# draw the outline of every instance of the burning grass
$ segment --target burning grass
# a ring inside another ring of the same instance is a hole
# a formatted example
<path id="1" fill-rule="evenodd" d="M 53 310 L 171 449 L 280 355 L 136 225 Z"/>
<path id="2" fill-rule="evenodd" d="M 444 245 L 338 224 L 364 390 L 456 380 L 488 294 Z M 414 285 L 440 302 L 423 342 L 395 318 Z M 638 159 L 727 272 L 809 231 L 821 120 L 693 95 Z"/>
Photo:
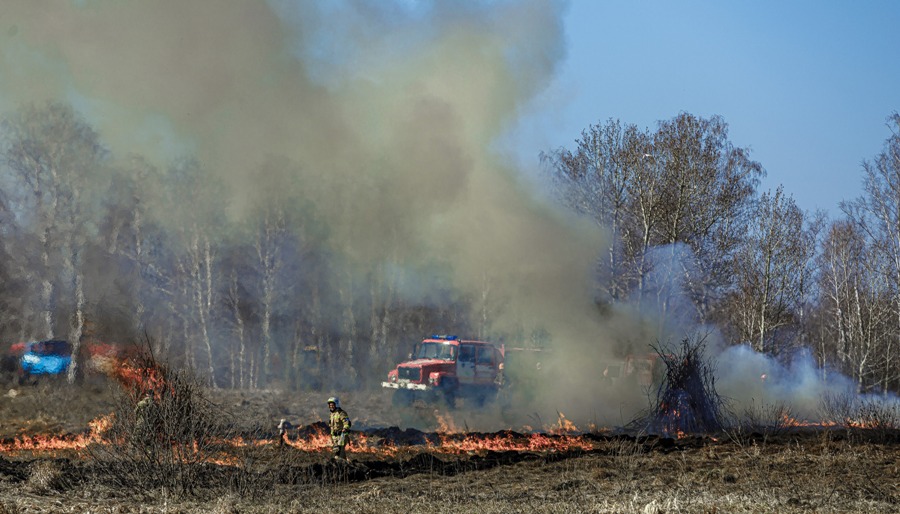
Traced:
<path id="1" fill-rule="evenodd" d="M 96 414 L 84 430 L 21 434 L 0 441 L 0 513 L 73 511 L 114 512 L 313 512 L 331 508 L 337 500 L 344 512 L 602 512 L 806 512 L 891 511 L 900 500 L 898 462 L 900 443 L 894 410 L 832 399 L 830 409 L 835 426 L 799 422 L 786 405 L 760 405 L 728 421 L 725 431 L 740 427 L 741 438 L 714 433 L 635 436 L 642 432 L 581 431 L 563 415 L 539 430 L 472 432 L 445 417 L 436 431 L 365 426 L 353 433 L 348 464 L 328 460 L 328 437 L 322 421 L 307 422 L 280 440 L 274 421 L 299 408 L 263 393 L 226 400 L 230 392 L 209 390 L 198 382 L 161 367 L 162 382 L 142 391 L 117 390 L 112 413 Z M 136 401 L 148 391 L 157 391 L 161 420 L 153 423 L 152 452 L 139 448 L 145 434 L 137 428 Z M 278 411 L 249 415 L 255 402 L 262 406 L 278 405 Z M 75 408 L 77 393 L 50 396 Z M 235 416 L 223 405 L 238 405 L 243 416 Z M 316 397 L 297 399 L 299 403 L 316 402 Z M 42 426 L 65 426 L 50 420 Z M 370 414 L 358 408 L 357 415 L 364 418 Z M 42 394 L 38 387 L 26 394 Z"/>
<path id="2" fill-rule="evenodd" d="M 493 433 L 427 433 L 412 429 L 402 430 L 396 427 L 382 429 L 372 429 L 365 432 L 353 432 L 348 451 L 351 456 L 358 459 L 368 456 L 375 458 L 388 458 L 415 451 L 451 455 L 492 452 L 566 452 L 575 450 L 588 451 L 595 449 L 597 439 L 604 436 L 597 434 L 522 433 L 509 430 Z M 239 435 L 228 437 L 207 436 L 202 439 L 207 452 L 203 458 L 198 457 L 200 441 L 195 441 L 188 450 L 182 449 L 177 440 L 170 441 L 173 455 L 186 462 L 214 463 L 239 467 L 243 465 L 239 453 L 255 449 L 267 449 L 271 451 L 297 452 L 320 457 L 330 445 L 330 438 L 323 422 L 298 428 L 296 435 L 290 434 L 282 440 L 272 433 L 261 433 L 257 436 Z M 118 435 L 118 430 L 113 430 L 112 414 L 93 421 L 91 429 L 81 434 L 22 436 L 0 443 L 0 453 L 7 455 L 54 456 L 64 454 L 71 458 L 91 460 L 122 452 L 121 458 L 136 458 L 126 449 L 138 443 Z"/>
<path id="3" fill-rule="evenodd" d="M 344 513 L 407 511 L 508 513 L 526 511 L 559 512 L 889 512 L 900 499 L 898 464 L 900 440 L 890 443 L 847 438 L 845 432 L 803 429 L 739 445 L 727 439 L 581 435 L 592 447 L 588 450 L 545 451 L 489 450 L 442 452 L 422 442 L 447 436 L 396 429 L 390 452 L 354 452 L 351 464 L 328 463 L 326 453 L 279 445 L 276 438 L 266 438 L 227 450 L 243 459 L 240 467 L 219 463 L 196 463 L 195 490 L 188 496 L 163 487 L 143 492 L 122 488 L 105 467 L 98 467 L 88 459 L 39 457 L 20 453 L 16 460 L 0 459 L 0 502 L 9 506 L 8 512 L 100 511 L 107 512 L 316 512 L 339 500 Z M 490 434 L 457 434 L 461 437 L 491 441 Z M 391 434 L 367 434 L 371 441 Z M 316 425 L 300 429 L 315 431 Z"/>

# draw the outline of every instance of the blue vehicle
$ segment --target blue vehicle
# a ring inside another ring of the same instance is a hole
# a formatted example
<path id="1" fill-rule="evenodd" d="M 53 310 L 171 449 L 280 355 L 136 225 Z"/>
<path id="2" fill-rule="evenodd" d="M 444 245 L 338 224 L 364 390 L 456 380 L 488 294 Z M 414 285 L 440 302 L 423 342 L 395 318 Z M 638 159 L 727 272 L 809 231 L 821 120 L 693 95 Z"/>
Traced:
<path id="1" fill-rule="evenodd" d="M 72 361 L 72 347 L 69 342 L 62 340 L 49 340 L 47 341 L 30 342 L 26 344 L 20 360 L 22 373 L 21 382 L 23 382 L 32 376 L 49 375 L 59 375 L 65 373 Z"/>

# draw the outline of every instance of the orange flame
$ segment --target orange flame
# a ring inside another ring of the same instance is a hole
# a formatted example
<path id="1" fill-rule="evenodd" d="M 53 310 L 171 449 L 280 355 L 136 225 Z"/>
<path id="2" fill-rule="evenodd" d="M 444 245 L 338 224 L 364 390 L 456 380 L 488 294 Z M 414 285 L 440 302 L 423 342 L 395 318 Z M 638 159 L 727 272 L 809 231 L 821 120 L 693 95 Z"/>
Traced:
<path id="1" fill-rule="evenodd" d="M 414 445 L 431 452 L 453 454 L 489 451 L 510 451 L 553 452 L 577 449 L 586 451 L 593 450 L 593 443 L 583 436 L 570 435 L 565 432 L 575 431 L 574 425 L 560 414 L 555 433 L 545 434 L 534 433 L 524 434 L 513 432 L 494 434 L 462 434 L 458 432 L 437 433 L 435 438 L 423 445 Z M 80 450 L 91 444 L 118 444 L 103 437 L 113 422 L 113 414 L 91 420 L 89 433 L 72 436 L 23 435 L 8 443 L 0 443 L 0 453 L 30 452 L 35 453 L 53 453 L 64 450 Z M 192 449 L 177 449 L 177 457 L 185 461 L 206 462 L 223 465 L 241 466 L 240 458 L 229 454 L 227 448 L 262 447 L 282 444 L 280 438 L 250 439 L 235 437 L 228 439 L 210 441 L 213 445 L 222 446 L 223 450 L 213 455 L 202 453 L 195 442 Z M 388 456 L 396 455 L 402 449 L 395 443 L 361 433 L 353 433 L 347 447 L 348 453 Z M 286 437 L 283 442 L 286 446 L 298 451 L 312 453 L 325 453 L 331 448 L 331 438 L 324 427 L 314 426 L 311 431 L 301 438 Z"/>
<path id="2" fill-rule="evenodd" d="M 160 370 L 152 367 L 140 367 L 129 361 L 120 361 L 118 365 L 111 368 L 112 374 L 111 376 L 136 398 L 148 393 L 152 394 L 155 398 L 159 399 L 166 386 L 166 381 Z"/>
<path id="3" fill-rule="evenodd" d="M 550 434 L 561 435 L 571 434 L 579 432 L 578 428 L 576 427 L 574 423 L 567 419 L 563 413 L 558 412 L 558 419 L 555 425 L 551 425 L 548 431 Z"/>
<path id="4" fill-rule="evenodd" d="M 529 434 L 521 436 L 511 433 L 499 435 L 470 435 L 458 440 L 451 435 L 441 435 L 439 445 L 429 447 L 434 451 L 442 453 L 457 453 L 487 451 L 565 451 L 574 449 L 587 450 L 593 449 L 593 444 L 582 436 L 551 436 L 540 434 Z"/>
<path id="5" fill-rule="evenodd" d="M 787 412 L 781 412 L 781 422 L 784 426 L 796 428 L 803 427 L 812 427 L 821 428 L 838 426 L 838 423 L 834 421 L 824 420 L 815 422 L 806 420 L 799 420 L 791 415 Z M 847 422 L 847 427 L 852 428 L 866 428 L 861 424 L 853 421 Z"/>
<path id="6" fill-rule="evenodd" d="M 113 422 L 113 413 L 98 418 L 89 422 L 90 430 L 89 432 L 72 436 L 22 435 L 6 443 L 0 443 L 0 452 L 9 453 L 28 451 L 32 452 L 70 450 L 80 450 L 93 443 L 101 442 L 103 435 Z"/>

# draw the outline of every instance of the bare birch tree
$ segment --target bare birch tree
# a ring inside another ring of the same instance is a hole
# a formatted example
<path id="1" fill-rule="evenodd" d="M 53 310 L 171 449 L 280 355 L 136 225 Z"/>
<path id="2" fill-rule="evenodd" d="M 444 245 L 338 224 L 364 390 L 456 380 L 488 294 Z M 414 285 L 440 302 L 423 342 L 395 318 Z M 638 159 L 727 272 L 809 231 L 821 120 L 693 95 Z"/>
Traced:
<path id="1" fill-rule="evenodd" d="M 728 126 L 721 117 L 701 118 L 682 112 L 674 119 L 660 123 L 653 142 L 653 158 L 656 162 L 655 169 L 662 173 L 664 184 L 658 244 L 671 245 L 672 271 L 679 270 L 683 278 L 674 281 L 681 284 L 700 321 L 706 321 L 721 300 L 729 283 L 729 266 L 746 223 L 745 213 L 753 198 L 759 179 L 764 173 L 760 164 L 750 159 L 747 150 L 735 147 L 728 139 Z M 685 243 L 693 252 L 693 262 L 678 261 L 675 243 Z M 659 308 L 665 317 L 670 298 L 663 298 Z"/>
<path id="2" fill-rule="evenodd" d="M 891 294 L 891 303 L 894 314 L 895 322 L 879 353 L 886 360 L 880 382 L 884 384 L 897 384 L 900 377 L 898 362 L 900 350 L 900 114 L 895 113 L 887 119 L 891 135 L 885 142 L 883 151 L 872 161 L 865 161 L 863 165 L 864 177 L 863 181 L 864 193 L 862 197 L 842 204 L 842 209 L 849 219 L 853 223 L 864 233 L 887 266 L 884 271 Z"/>
<path id="3" fill-rule="evenodd" d="M 822 318 L 827 329 L 819 350 L 827 362 L 855 380 L 860 390 L 866 390 L 877 384 L 882 377 L 878 370 L 884 361 L 881 351 L 892 336 L 892 322 L 891 293 L 882 257 L 867 241 L 865 236 L 856 225 L 847 221 L 838 221 L 833 224 L 823 244 L 820 281 Z"/>
<path id="4" fill-rule="evenodd" d="M 85 296 L 81 263 L 82 253 L 93 212 L 86 205 L 84 195 L 90 191 L 90 178 L 101 169 L 106 154 L 95 131 L 70 106 L 60 103 L 49 103 L 43 106 L 30 106 L 20 109 L 3 122 L 3 153 L 4 165 L 17 177 L 20 188 L 15 191 L 32 217 L 29 221 L 40 242 L 40 268 L 37 275 L 40 286 L 43 337 L 52 338 L 64 331 L 73 344 L 74 355 L 78 354 L 84 319 Z M 53 317 L 59 303 L 68 307 L 70 314 L 65 325 Z M 69 382 L 74 381 L 78 369 L 78 359 L 74 359 L 68 371 Z M 71 295 L 68 301 L 59 301 L 60 290 Z"/>
<path id="5" fill-rule="evenodd" d="M 195 338 L 200 342 L 205 353 L 210 383 L 216 386 L 215 365 L 216 357 L 212 343 L 212 329 L 218 318 L 219 292 L 225 289 L 219 287 L 221 273 L 218 264 L 218 251 L 222 242 L 221 234 L 227 231 L 228 225 L 221 200 L 225 196 L 222 185 L 214 176 L 192 159 L 176 161 L 169 169 L 166 177 L 168 212 L 158 214 L 162 217 L 162 222 L 173 228 L 178 238 L 171 241 L 179 245 L 175 255 L 176 282 L 178 294 L 170 305 L 173 314 L 182 318 L 184 325 L 184 344 L 185 356 L 189 366 L 193 366 L 196 358 Z"/>
<path id="6" fill-rule="evenodd" d="M 806 216 L 780 186 L 774 193 L 766 192 L 762 194 L 754 210 L 751 223 L 737 253 L 732 270 L 737 288 L 731 300 L 731 321 L 738 329 L 742 341 L 748 341 L 757 352 L 777 354 L 791 344 L 796 344 L 797 318 L 804 302 L 804 284 L 808 283 L 815 250 L 815 240 L 808 236 Z"/>
<path id="7" fill-rule="evenodd" d="M 564 148 L 541 155 L 542 161 L 551 167 L 552 175 L 560 189 L 561 198 L 577 212 L 590 216 L 602 229 L 610 231 L 609 243 L 601 257 L 601 275 L 604 279 L 603 289 L 614 302 L 624 299 L 629 289 L 627 285 L 635 253 L 625 250 L 624 245 L 634 240 L 632 213 L 628 210 L 631 199 L 629 194 L 634 185 L 636 147 L 641 135 L 635 126 L 623 126 L 620 121 L 611 119 L 602 124 L 592 125 L 582 132 L 573 152 Z"/>
<path id="8" fill-rule="evenodd" d="M 549 165 L 567 204 L 578 211 L 589 215 L 612 234 L 610 245 L 605 249 L 602 269 L 609 274 L 605 288 L 613 300 L 633 299 L 644 306 L 647 294 L 656 296 L 655 306 L 665 319 L 676 295 L 686 299 L 700 321 L 706 321 L 717 308 L 730 283 L 729 267 L 746 221 L 746 212 L 763 171 L 759 164 L 749 159 L 747 150 L 735 147 L 728 139 L 727 126 L 720 117 L 705 119 L 683 113 L 671 120 L 661 122 L 653 134 L 613 121 L 584 130 L 573 151 L 562 149 L 541 157 Z M 668 257 L 661 257 L 658 247 L 667 247 Z M 683 244 L 690 252 L 678 250 Z"/>

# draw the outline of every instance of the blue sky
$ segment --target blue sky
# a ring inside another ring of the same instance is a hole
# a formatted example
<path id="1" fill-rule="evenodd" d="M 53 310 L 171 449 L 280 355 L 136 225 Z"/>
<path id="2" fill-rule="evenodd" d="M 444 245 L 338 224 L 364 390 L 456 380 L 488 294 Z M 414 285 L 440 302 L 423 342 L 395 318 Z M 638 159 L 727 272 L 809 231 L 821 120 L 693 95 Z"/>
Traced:
<path id="1" fill-rule="evenodd" d="M 760 189 L 773 189 L 781 184 L 803 210 L 825 209 L 833 218 L 839 215 L 838 203 L 861 195 L 861 161 L 875 157 L 890 134 L 885 122 L 890 113 L 900 110 L 900 2 L 883 0 L 860 2 L 816 1 L 605 1 L 573 0 L 564 18 L 567 55 L 552 85 L 537 100 L 521 131 L 529 147 L 571 147 L 585 127 L 612 118 L 653 130 L 658 120 L 670 119 L 682 111 L 705 117 L 720 114 L 729 125 L 732 144 L 751 148 L 751 156 L 768 171 Z"/>

